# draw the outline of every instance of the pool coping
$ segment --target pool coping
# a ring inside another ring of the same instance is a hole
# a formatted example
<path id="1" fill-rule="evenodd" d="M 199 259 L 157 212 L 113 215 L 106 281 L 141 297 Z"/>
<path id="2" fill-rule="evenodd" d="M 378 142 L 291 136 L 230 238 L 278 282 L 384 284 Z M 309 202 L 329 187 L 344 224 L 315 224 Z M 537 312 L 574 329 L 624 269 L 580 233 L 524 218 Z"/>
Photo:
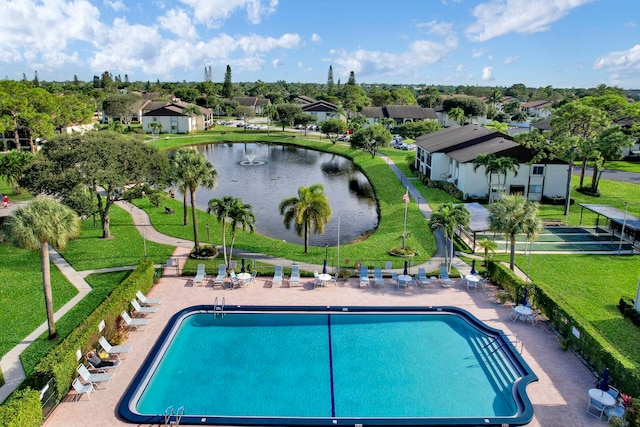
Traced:
<path id="1" fill-rule="evenodd" d="M 472 425 L 500 426 L 505 425 L 527 425 L 533 418 L 533 406 L 526 392 L 527 385 L 539 379 L 502 330 L 490 327 L 466 310 L 452 306 L 294 306 L 233 305 L 224 308 L 224 312 L 306 312 L 331 314 L 392 312 L 396 314 L 409 313 L 453 314 L 465 320 L 470 326 L 487 335 L 494 337 L 494 341 L 502 342 L 495 350 L 504 346 L 509 349 L 503 353 L 520 376 L 513 385 L 512 394 L 517 410 L 515 415 L 511 416 L 452 418 L 438 417 L 385 418 L 363 417 L 316 417 L 312 418 L 294 417 L 246 417 L 183 415 L 181 422 L 193 425 L 284 425 L 288 426 L 371 425 L 427 425 L 431 426 Z M 155 424 L 167 421 L 164 415 L 144 415 L 136 413 L 130 406 L 132 401 L 140 392 L 138 388 L 148 375 L 148 371 L 156 361 L 156 356 L 163 346 L 167 345 L 169 335 L 174 333 L 182 320 L 193 313 L 202 312 L 220 314 L 220 306 L 210 305 L 195 305 L 182 309 L 173 315 L 157 339 L 141 366 L 137 374 L 127 388 L 117 405 L 120 416 L 130 423 L 145 424 Z"/>

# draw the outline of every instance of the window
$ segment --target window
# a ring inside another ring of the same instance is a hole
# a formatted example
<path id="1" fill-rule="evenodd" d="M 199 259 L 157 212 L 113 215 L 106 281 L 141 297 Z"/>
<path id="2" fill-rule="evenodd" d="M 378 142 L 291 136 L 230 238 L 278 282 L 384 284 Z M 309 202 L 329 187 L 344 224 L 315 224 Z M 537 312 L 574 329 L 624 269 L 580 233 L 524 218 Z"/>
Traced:
<path id="1" fill-rule="evenodd" d="M 544 175 L 544 166 L 533 166 L 532 173 L 532 175 Z"/>
<path id="2" fill-rule="evenodd" d="M 529 193 L 541 193 L 542 191 L 542 185 L 530 185 L 529 188 Z"/>

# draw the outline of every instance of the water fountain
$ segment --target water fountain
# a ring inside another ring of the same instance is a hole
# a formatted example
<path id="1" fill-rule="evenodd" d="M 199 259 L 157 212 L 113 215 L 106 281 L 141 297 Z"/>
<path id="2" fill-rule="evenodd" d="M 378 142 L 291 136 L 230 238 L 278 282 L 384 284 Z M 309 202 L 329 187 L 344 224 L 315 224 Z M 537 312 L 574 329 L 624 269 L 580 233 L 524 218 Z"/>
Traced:
<path id="1" fill-rule="evenodd" d="M 256 155 L 254 151 L 247 151 L 246 148 L 243 150 L 244 158 L 246 158 L 239 163 L 239 164 L 243 166 L 250 166 L 263 165 L 267 162 L 259 160 L 255 160 Z"/>

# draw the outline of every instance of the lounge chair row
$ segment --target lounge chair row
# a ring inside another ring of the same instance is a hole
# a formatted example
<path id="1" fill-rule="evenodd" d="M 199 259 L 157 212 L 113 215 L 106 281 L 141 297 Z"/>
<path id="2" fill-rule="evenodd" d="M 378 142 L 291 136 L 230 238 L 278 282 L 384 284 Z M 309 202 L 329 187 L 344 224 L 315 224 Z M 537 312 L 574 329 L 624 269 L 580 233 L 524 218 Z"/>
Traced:
<path id="1" fill-rule="evenodd" d="M 233 289 L 248 285 L 253 282 L 254 282 L 258 272 L 255 269 L 251 274 L 245 273 L 236 274 L 234 270 L 230 270 L 227 275 L 227 269 L 225 265 L 218 265 L 218 271 L 215 277 L 210 277 L 206 274 L 205 265 L 203 264 L 198 264 L 196 276 L 195 276 L 193 281 L 194 285 L 200 284 L 204 284 L 205 280 L 214 286 L 217 284 L 224 286 L 228 278 L 230 282 L 230 288 Z"/>

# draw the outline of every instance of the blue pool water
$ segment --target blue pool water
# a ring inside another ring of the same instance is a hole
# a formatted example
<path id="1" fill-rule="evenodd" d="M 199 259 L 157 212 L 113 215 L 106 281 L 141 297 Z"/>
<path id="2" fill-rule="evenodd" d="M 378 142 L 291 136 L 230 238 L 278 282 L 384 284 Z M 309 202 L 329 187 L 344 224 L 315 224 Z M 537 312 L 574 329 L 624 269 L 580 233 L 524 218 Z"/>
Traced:
<path id="1" fill-rule="evenodd" d="M 297 310 L 290 307 L 256 311 L 245 307 L 217 317 L 203 306 L 176 314 L 122 401 L 121 414 L 132 422 L 149 421 L 163 414 L 168 406 L 185 406 L 185 417 L 195 424 L 229 424 L 330 425 L 355 423 L 374 424 L 470 424 L 499 425 L 506 421 L 512 425 L 528 423 L 533 411 L 523 388 L 536 377 L 500 332 L 485 326 L 461 309 L 370 309 L 362 313 L 358 308 Z"/>

